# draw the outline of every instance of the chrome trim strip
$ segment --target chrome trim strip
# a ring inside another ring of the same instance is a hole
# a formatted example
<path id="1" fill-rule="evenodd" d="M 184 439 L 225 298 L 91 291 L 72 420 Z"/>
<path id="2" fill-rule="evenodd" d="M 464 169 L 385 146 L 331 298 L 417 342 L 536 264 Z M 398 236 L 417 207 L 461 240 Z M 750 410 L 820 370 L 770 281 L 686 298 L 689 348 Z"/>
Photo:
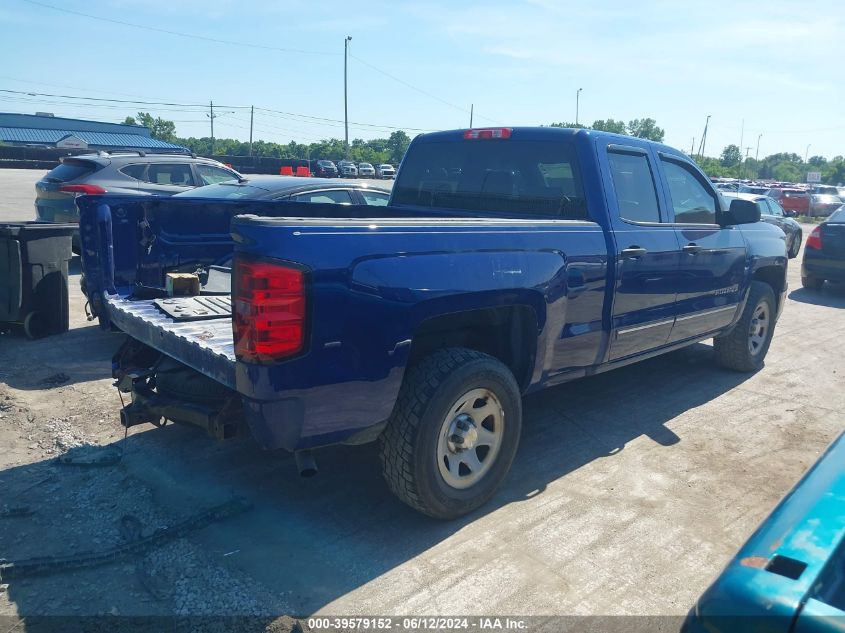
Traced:
<path id="1" fill-rule="evenodd" d="M 732 305 L 700 312 L 685 316 L 676 318 L 677 322 L 683 321 L 700 317 L 708 316 L 719 313 L 723 312 L 732 311 L 736 311 L 739 305 Z"/>
<path id="2" fill-rule="evenodd" d="M 651 328 L 671 324 L 676 320 L 673 318 L 656 322 L 625 328 L 618 328 L 616 332 L 617 333 L 617 337 L 623 335 Z"/>

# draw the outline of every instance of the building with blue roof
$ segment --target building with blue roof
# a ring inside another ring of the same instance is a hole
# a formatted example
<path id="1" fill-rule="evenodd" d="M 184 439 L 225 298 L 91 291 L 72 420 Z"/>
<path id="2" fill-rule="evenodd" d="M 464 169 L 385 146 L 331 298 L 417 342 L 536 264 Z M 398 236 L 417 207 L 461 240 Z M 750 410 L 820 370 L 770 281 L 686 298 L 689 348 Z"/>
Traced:
<path id="1" fill-rule="evenodd" d="M 11 113 L 0 113 L 0 143 L 13 146 L 44 147 L 64 149 L 85 149 L 109 151 L 130 149 L 152 152 L 189 152 L 184 147 L 152 138 L 150 130 L 144 126 L 57 117 L 50 114 L 40 113 L 35 115 Z"/>

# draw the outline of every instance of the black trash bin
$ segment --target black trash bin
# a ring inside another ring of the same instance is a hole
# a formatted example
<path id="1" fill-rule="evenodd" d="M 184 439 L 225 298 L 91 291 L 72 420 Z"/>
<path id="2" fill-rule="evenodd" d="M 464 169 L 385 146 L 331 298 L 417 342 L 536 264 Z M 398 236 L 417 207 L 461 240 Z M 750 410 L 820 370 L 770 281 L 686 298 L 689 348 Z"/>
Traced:
<path id="1" fill-rule="evenodd" d="M 27 336 L 33 338 L 67 331 L 69 327 L 68 265 L 72 255 L 72 234 L 79 228 L 74 224 L 58 224 L 35 222 L 0 223 L 0 323 L 16 323 L 22 325 Z"/>

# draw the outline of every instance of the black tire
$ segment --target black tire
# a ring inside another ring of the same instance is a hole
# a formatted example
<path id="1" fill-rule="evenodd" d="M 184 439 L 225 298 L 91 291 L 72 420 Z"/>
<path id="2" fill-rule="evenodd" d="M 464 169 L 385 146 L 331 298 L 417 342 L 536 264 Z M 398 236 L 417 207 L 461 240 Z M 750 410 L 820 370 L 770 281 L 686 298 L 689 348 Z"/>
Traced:
<path id="1" fill-rule="evenodd" d="M 802 275 L 801 279 L 802 287 L 809 290 L 820 290 L 823 285 L 825 280 L 814 277 L 806 276 Z"/>
<path id="2" fill-rule="evenodd" d="M 788 258 L 795 258 L 799 253 L 802 242 L 803 237 L 801 231 L 794 236 L 793 241 L 788 252 Z"/>
<path id="3" fill-rule="evenodd" d="M 408 370 L 390 420 L 380 439 L 380 453 L 384 478 L 392 492 L 407 504 L 422 513 L 438 519 L 453 519 L 466 514 L 482 505 L 492 496 L 507 474 L 517 450 L 521 433 L 522 407 L 519 388 L 510 370 L 495 358 L 473 350 L 458 348 L 449 348 L 433 353 Z M 446 484 L 438 465 L 438 443 L 444 422 L 450 414 L 449 408 L 460 398 L 474 389 L 483 389 L 491 392 L 499 402 L 504 419 L 501 442 L 492 463 L 478 481 L 469 487 L 459 489 Z"/>
<path id="4" fill-rule="evenodd" d="M 169 357 L 163 357 L 156 367 L 155 375 L 157 391 L 162 395 L 191 402 L 212 404 L 221 403 L 230 395 L 230 390 L 220 383 Z"/>
<path id="5" fill-rule="evenodd" d="M 775 326 L 776 304 L 775 296 L 771 286 L 761 281 L 752 281 L 749 296 L 741 317 L 732 331 L 728 334 L 714 339 L 714 345 L 717 361 L 721 366 L 738 371 L 745 372 L 757 371 L 763 367 L 765 357 L 770 346 Z M 751 329 L 758 307 L 765 304 L 768 322 L 762 343 L 753 352 L 749 341 Z"/>

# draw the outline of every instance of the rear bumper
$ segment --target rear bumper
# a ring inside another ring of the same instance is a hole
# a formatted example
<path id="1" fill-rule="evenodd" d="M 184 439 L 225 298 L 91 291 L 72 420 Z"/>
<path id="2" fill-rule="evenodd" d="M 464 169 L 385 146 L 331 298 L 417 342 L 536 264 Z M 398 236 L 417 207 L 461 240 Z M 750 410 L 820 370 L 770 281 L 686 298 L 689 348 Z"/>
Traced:
<path id="1" fill-rule="evenodd" d="M 839 260 L 826 257 L 822 255 L 806 257 L 806 254 L 802 264 L 801 273 L 803 277 L 810 277 L 834 281 L 845 281 L 845 259 Z"/>
<path id="2" fill-rule="evenodd" d="M 36 198 L 35 202 L 36 218 L 41 221 L 55 223 L 79 223 L 79 212 L 72 197 L 64 195 L 63 199 L 52 199 Z"/>

